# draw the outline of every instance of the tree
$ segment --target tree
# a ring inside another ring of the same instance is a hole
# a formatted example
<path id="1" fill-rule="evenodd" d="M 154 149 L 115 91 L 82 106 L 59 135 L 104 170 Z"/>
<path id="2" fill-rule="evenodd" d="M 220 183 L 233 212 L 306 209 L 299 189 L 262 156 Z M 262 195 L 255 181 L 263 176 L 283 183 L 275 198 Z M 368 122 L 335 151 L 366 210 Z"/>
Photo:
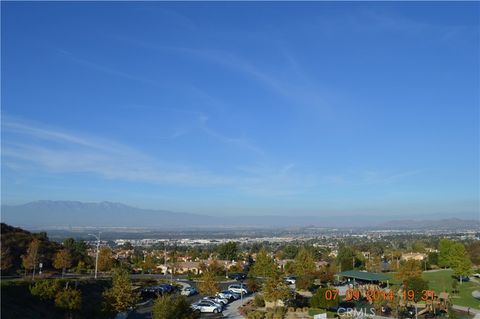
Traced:
<path id="1" fill-rule="evenodd" d="M 333 282 L 335 277 L 336 272 L 336 268 L 335 264 L 329 264 L 325 266 L 322 266 L 319 272 L 319 277 L 320 281 L 324 283 L 327 282 Z"/>
<path id="2" fill-rule="evenodd" d="M 472 242 L 466 246 L 467 251 L 470 257 L 470 260 L 476 265 L 480 265 L 480 241 L 477 240 Z"/>
<path id="3" fill-rule="evenodd" d="M 78 265 L 79 262 L 82 262 L 86 264 L 92 262 L 91 258 L 88 255 L 88 246 L 86 242 L 82 240 L 78 241 L 72 238 L 66 238 L 63 243 L 63 247 L 70 253 L 71 259 L 71 264 L 74 265 Z"/>
<path id="4" fill-rule="evenodd" d="M 113 261 L 114 263 L 112 252 L 110 248 L 106 247 L 101 247 L 99 251 L 98 262 L 98 270 L 101 271 L 110 271 L 113 266 Z"/>
<path id="5" fill-rule="evenodd" d="M 281 252 L 281 256 L 279 256 L 283 259 L 294 259 L 295 257 L 298 253 L 299 249 L 297 245 L 286 245 Z"/>
<path id="6" fill-rule="evenodd" d="M 237 259 L 238 255 L 238 250 L 237 243 L 231 241 L 226 243 L 219 245 L 217 250 L 219 259 L 226 260 L 233 260 Z"/>
<path id="7" fill-rule="evenodd" d="M 292 261 L 287 261 L 284 266 L 284 272 L 289 275 L 291 275 L 295 273 L 295 263 Z"/>
<path id="8" fill-rule="evenodd" d="M 124 269 L 120 268 L 114 270 L 112 281 L 112 287 L 104 292 L 104 297 L 108 306 L 117 312 L 124 312 L 135 305 L 138 300 L 138 295 L 132 291 L 132 287 L 128 272 Z"/>
<path id="9" fill-rule="evenodd" d="M 72 263 L 71 256 L 70 252 L 66 249 L 63 249 L 59 251 L 54 255 L 53 264 L 54 268 L 58 269 L 62 269 L 62 277 L 63 279 L 65 273 L 65 269 L 71 267 Z"/>
<path id="10" fill-rule="evenodd" d="M 453 268 L 454 274 L 460 278 L 460 283 L 462 283 L 462 278 L 471 274 L 472 264 L 467 253 L 463 244 L 459 243 L 453 244 L 450 256 L 450 266 Z"/>
<path id="11" fill-rule="evenodd" d="M 278 300 L 286 300 L 290 296 L 290 292 L 288 287 L 278 272 L 273 275 L 268 277 L 263 286 L 262 292 L 265 300 L 270 302 L 274 302 L 276 308 Z"/>
<path id="12" fill-rule="evenodd" d="M 198 286 L 200 293 L 207 295 L 214 295 L 219 291 L 219 287 L 213 271 L 207 270 L 202 275 L 198 284 Z"/>
<path id="13" fill-rule="evenodd" d="M 328 290 L 332 290 L 332 288 L 319 288 L 312 297 L 311 300 L 311 305 L 313 308 L 317 308 L 326 309 L 336 306 L 338 303 L 338 298 L 333 298 L 329 296 L 329 298 L 326 297 L 327 292 Z M 334 295 L 332 292 L 332 296 Z"/>
<path id="14" fill-rule="evenodd" d="M 216 275 L 219 275 L 225 272 L 225 268 L 224 265 L 220 264 L 217 259 L 213 259 L 211 263 L 209 264 L 207 268 L 209 272 L 211 272 Z"/>
<path id="15" fill-rule="evenodd" d="M 38 253 L 40 245 L 40 241 L 36 238 L 34 238 L 30 243 L 26 253 L 27 254 L 22 256 L 22 264 L 25 270 L 25 271 L 30 270 L 32 270 L 32 281 L 35 277 L 35 272 L 36 266 L 38 259 Z"/>
<path id="16" fill-rule="evenodd" d="M 152 319 L 192 319 L 197 318 L 200 316 L 194 312 L 190 305 L 184 296 L 163 295 L 155 300 L 152 311 Z"/>
<path id="17" fill-rule="evenodd" d="M 1 246 L 0 269 L 0 270 L 4 275 L 5 271 L 7 271 L 12 268 L 13 264 L 13 257 L 10 251 L 10 249 L 9 247 L 5 248 L 4 247 L 2 244 Z"/>
<path id="18" fill-rule="evenodd" d="M 80 290 L 76 289 L 68 288 L 60 290 L 57 294 L 55 298 L 55 305 L 59 308 L 65 310 L 68 315 L 70 319 L 73 317 L 73 312 L 81 309 L 82 300 L 82 296 Z"/>
<path id="19" fill-rule="evenodd" d="M 308 289 L 313 283 L 313 275 L 316 271 L 316 267 L 314 259 L 310 251 L 303 247 L 302 247 L 295 258 L 294 262 L 294 266 L 295 274 L 299 277 L 297 281 L 297 287 L 301 289 Z"/>
<path id="20" fill-rule="evenodd" d="M 380 256 L 374 256 L 369 258 L 368 258 L 365 265 L 367 271 L 372 272 L 381 272 L 382 270 L 382 261 Z"/>
<path id="21" fill-rule="evenodd" d="M 61 288 L 58 280 L 40 280 L 35 282 L 31 287 L 30 285 L 30 290 L 31 294 L 37 297 L 42 301 L 53 300 L 58 292 L 59 292 Z"/>
<path id="22" fill-rule="evenodd" d="M 404 284 L 405 288 L 406 291 L 410 290 L 414 291 L 414 301 L 416 302 L 420 301 L 423 295 L 424 295 L 423 292 L 424 290 L 428 290 L 428 281 L 427 281 L 423 279 L 419 276 L 415 277 L 410 277 L 406 279 Z"/>
<path id="23" fill-rule="evenodd" d="M 419 240 L 416 240 L 412 245 L 412 249 L 414 252 L 423 253 L 424 253 L 426 249 L 426 245 L 423 241 Z"/>
<path id="24" fill-rule="evenodd" d="M 257 254 L 255 262 L 252 267 L 250 271 L 250 275 L 253 276 L 264 277 L 264 278 L 268 277 L 272 275 L 276 272 L 277 268 L 274 261 L 267 253 L 265 249 L 261 249 L 259 253 Z"/>
<path id="25" fill-rule="evenodd" d="M 430 252 L 428 255 L 428 263 L 431 265 L 437 265 L 438 267 L 439 262 L 438 260 L 439 256 L 438 258 L 438 253 L 436 252 Z"/>
<path id="26" fill-rule="evenodd" d="M 422 272 L 420 262 L 419 262 L 415 260 L 407 260 L 400 268 L 398 273 L 394 276 L 398 279 L 403 280 L 401 281 L 406 281 L 411 278 L 417 277 L 421 277 Z"/>
<path id="27" fill-rule="evenodd" d="M 438 261 L 438 266 L 444 268 L 449 267 L 451 266 L 451 262 L 452 250 L 454 246 L 454 242 L 451 240 L 447 239 L 443 239 L 439 241 L 438 250 L 439 250 Z"/>
<path id="28" fill-rule="evenodd" d="M 132 244 L 130 244 L 132 243 L 128 241 L 124 243 L 122 248 L 126 250 L 133 250 L 134 248 Z"/>
<path id="29" fill-rule="evenodd" d="M 338 252 L 337 259 L 337 265 L 339 265 L 341 271 L 345 271 L 360 267 L 362 264 L 362 260 L 357 256 L 356 252 L 353 248 L 346 246 L 341 246 Z"/>
<path id="30" fill-rule="evenodd" d="M 153 257 L 149 254 L 148 253 L 145 257 L 145 259 L 143 262 L 143 270 L 145 270 L 150 273 L 152 271 L 156 268 L 156 266 Z"/>

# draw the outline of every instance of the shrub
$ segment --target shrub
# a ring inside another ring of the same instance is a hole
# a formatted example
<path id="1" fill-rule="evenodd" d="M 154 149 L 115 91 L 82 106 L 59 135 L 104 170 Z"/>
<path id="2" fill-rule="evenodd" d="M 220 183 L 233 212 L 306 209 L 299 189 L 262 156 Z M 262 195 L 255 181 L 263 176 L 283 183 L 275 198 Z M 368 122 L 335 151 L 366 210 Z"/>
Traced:
<path id="1" fill-rule="evenodd" d="M 319 288 L 316 292 L 311 299 L 310 304 L 311 302 L 311 307 L 316 308 L 327 309 L 331 307 L 336 306 L 338 303 L 338 299 L 327 300 L 325 296 L 325 292 L 330 289 L 326 288 Z"/>
<path id="2" fill-rule="evenodd" d="M 60 284 L 58 280 L 40 280 L 34 283 L 34 285 L 30 287 L 30 290 L 31 294 L 39 298 L 44 301 L 49 300 L 53 300 L 58 292 L 60 291 Z"/>
<path id="3" fill-rule="evenodd" d="M 190 306 L 185 297 L 181 296 L 176 296 L 166 295 L 158 298 L 155 302 L 152 311 L 152 317 L 155 319 L 191 319 L 198 318 L 199 316 Z"/>
<path id="4" fill-rule="evenodd" d="M 253 312 L 249 312 L 247 316 L 248 319 L 264 319 L 265 317 L 265 313 L 260 311 L 251 311 Z"/>
<path id="5" fill-rule="evenodd" d="M 255 294 L 254 301 L 254 305 L 257 307 L 265 307 L 265 301 L 262 295 L 258 294 L 256 296 Z"/>

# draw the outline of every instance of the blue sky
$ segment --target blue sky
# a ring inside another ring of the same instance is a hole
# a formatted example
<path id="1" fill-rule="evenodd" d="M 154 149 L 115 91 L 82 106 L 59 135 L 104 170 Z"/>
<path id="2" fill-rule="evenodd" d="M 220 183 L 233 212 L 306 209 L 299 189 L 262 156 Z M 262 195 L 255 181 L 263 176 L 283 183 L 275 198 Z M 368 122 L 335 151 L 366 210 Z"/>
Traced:
<path id="1" fill-rule="evenodd" d="M 133 3 L 8 3 L 2 2 L 2 203 L 16 204 L 41 199 L 120 202 L 141 207 L 214 214 L 388 214 L 479 213 L 479 3 L 326 3 Z"/>

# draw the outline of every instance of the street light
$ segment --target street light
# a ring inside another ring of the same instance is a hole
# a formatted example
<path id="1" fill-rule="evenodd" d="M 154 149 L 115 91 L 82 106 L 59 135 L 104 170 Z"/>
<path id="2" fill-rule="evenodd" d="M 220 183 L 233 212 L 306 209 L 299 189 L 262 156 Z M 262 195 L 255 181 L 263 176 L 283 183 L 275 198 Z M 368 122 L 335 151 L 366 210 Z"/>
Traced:
<path id="1" fill-rule="evenodd" d="M 96 238 L 97 240 L 96 254 L 95 269 L 95 273 L 94 278 L 97 279 L 98 263 L 99 254 L 100 236 L 101 233 L 99 232 L 97 237 L 95 234 L 89 234 L 87 235 L 92 236 Z"/>

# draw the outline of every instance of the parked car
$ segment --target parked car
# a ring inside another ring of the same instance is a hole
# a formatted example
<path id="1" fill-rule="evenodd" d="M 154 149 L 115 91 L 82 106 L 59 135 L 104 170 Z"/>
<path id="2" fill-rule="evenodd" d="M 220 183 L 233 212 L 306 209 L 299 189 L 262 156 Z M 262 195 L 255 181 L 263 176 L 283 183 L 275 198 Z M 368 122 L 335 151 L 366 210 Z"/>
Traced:
<path id="1" fill-rule="evenodd" d="M 480 278 L 480 273 L 475 273 L 474 272 L 473 277 Z"/>
<path id="2" fill-rule="evenodd" d="M 223 307 L 220 305 L 210 300 L 201 300 L 197 302 L 192 304 L 191 307 L 193 310 L 198 311 L 204 313 L 219 313 L 223 311 Z"/>
<path id="3" fill-rule="evenodd" d="M 354 309 L 355 307 L 355 303 L 351 301 L 342 301 L 337 305 L 329 308 L 328 310 L 332 312 L 338 313 L 339 309 L 342 311 L 346 311 L 346 309 Z"/>
<path id="4" fill-rule="evenodd" d="M 238 281 L 242 281 L 246 279 L 247 277 L 248 276 L 244 273 L 232 273 L 227 276 L 231 279 L 233 279 Z"/>
<path id="5" fill-rule="evenodd" d="M 243 294 L 248 294 L 249 292 L 246 286 L 242 284 L 233 284 L 228 286 L 228 290 L 229 290 L 236 293 Z"/>
<path id="6" fill-rule="evenodd" d="M 454 276 L 455 279 L 459 281 L 465 282 L 470 281 L 470 278 L 467 276 Z"/>
<path id="7" fill-rule="evenodd" d="M 142 289 L 140 294 L 142 299 L 152 299 L 164 294 L 164 290 L 160 287 L 156 286 L 151 286 L 153 287 L 146 287 Z"/>
<path id="8" fill-rule="evenodd" d="M 236 300 L 241 298 L 240 294 L 236 293 L 232 291 L 226 290 L 224 290 L 217 294 L 219 297 L 227 299 L 231 301 Z"/>
<path id="9" fill-rule="evenodd" d="M 225 305 L 228 304 L 229 300 L 225 298 L 222 298 L 218 296 L 207 296 L 202 299 L 204 300 L 210 300 L 215 302 L 219 304 Z"/>
<path id="10" fill-rule="evenodd" d="M 289 276 L 285 278 L 285 282 L 288 284 L 293 285 L 296 283 L 296 277 L 294 276 Z"/>
<path id="11" fill-rule="evenodd" d="M 191 296 L 199 293 L 198 292 L 194 287 L 188 286 L 190 287 L 186 287 L 182 289 L 181 294 L 181 295 L 186 296 Z"/>
<path id="12" fill-rule="evenodd" d="M 161 284 L 157 287 L 159 287 L 166 293 L 172 293 L 175 289 L 175 287 L 169 284 Z"/>

